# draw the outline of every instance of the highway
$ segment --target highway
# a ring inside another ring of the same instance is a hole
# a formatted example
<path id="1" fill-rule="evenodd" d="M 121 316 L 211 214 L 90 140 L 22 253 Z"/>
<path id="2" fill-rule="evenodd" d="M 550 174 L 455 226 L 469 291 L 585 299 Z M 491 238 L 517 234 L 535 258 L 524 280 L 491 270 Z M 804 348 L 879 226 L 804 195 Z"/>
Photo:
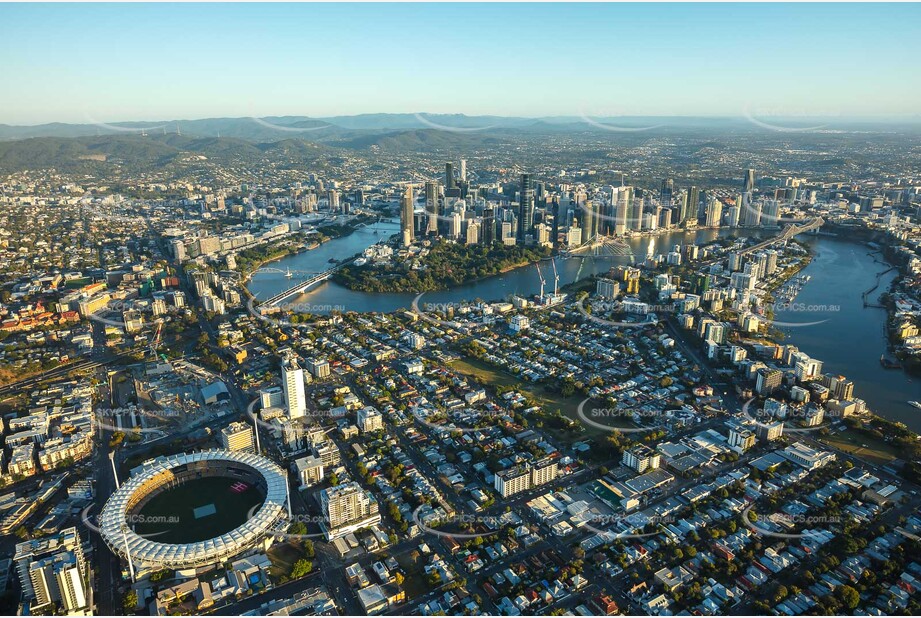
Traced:
<path id="1" fill-rule="evenodd" d="M 89 359 L 81 360 L 54 368 L 24 379 L 0 387 L 0 397 L 10 396 L 14 392 L 23 390 L 49 380 L 64 377 L 72 371 L 89 370 L 110 364 L 114 362 L 132 356 L 132 352 L 111 356 L 106 356 L 95 360 Z"/>

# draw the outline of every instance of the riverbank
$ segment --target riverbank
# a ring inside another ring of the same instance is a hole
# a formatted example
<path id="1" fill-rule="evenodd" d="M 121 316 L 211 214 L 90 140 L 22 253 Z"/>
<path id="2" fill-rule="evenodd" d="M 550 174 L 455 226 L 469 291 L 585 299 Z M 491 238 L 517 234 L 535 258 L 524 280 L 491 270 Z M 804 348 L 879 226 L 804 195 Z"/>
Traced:
<path id="1" fill-rule="evenodd" d="M 398 232 L 398 223 L 390 221 L 383 221 L 361 228 L 354 234 L 325 244 L 316 250 L 286 257 L 273 266 L 279 272 L 258 272 L 248 284 L 249 291 L 261 298 L 268 298 L 290 287 L 291 281 L 284 276 L 284 270 L 318 272 L 328 268 L 328 260 L 359 254 L 373 244 Z M 490 301 L 507 300 L 512 295 L 527 298 L 540 293 L 541 277 L 546 281 L 545 288 L 552 291 L 555 281 L 553 266 L 541 259 L 539 274 L 537 262 L 520 267 L 501 275 L 479 279 L 448 289 L 427 293 L 425 301 L 431 303 L 456 303 L 479 299 Z M 312 288 L 299 298 L 300 302 L 322 307 L 335 306 L 358 312 L 382 312 L 397 311 L 409 308 L 419 292 L 371 293 L 351 290 L 332 279 Z M 596 276 L 606 276 L 612 266 L 634 264 L 636 259 L 648 252 L 649 239 L 634 238 L 626 240 L 627 250 L 623 254 L 598 256 L 587 258 L 566 258 L 560 255 L 552 258 L 558 275 L 560 289 L 571 283 Z M 661 253 L 669 251 L 674 245 L 692 242 L 699 245 L 709 243 L 734 234 L 735 230 L 727 228 L 720 230 L 670 230 L 654 237 L 654 252 Z"/>
<path id="2" fill-rule="evenodd" d="M 409 258 L 402 262 L 393 261 L 382 264 L 349 265 L 334 274 L 333 280 L 350 290 L 368 293 L 419 293 L 440 291 L 489 279 L 541 261 L 551 257 L 550 248 L 494 245 L 464 245 L 438 240 L 425 255 L 416 259 Z"/>
<path id="3" fill-rule="evenodd" d="M 832 237 L 821 235 L 805 237 L 814 255 L 811 263 L 799 272 L 811 276 L 797 296 L 797 309 L 776 311 L 775 318 L 791 325 L 781 328 L 785 343 L 794 345 L 814 358 L 823 361 L 823 372 L 832 375 L 844 375 L 854 382 L 854 395 L 866 401 L 868 410 L 882 419 L 903 423 L 915 432 L 921 431 L 921 413 L 906 402 L 921 399 L 921 383 L 914 381 L 908 373 L 884 368 L 878 360 L 890 350 L 887 332 L 889 309 L 873 302 L 865 302 L 865 294 L 872 289 L 887 289 L 898 277 L 890 262 L 881 263 L 878 255 L 868 254 L 866 243 L 869 239 L 859 235 Z"/>
<path id="4" fill-rule="evenodd" d="M 367 215 L 362 215 L 346 224 L 333 224 L 317 226 L 313 243 L 308 246 L 304 244 L 297 246 L 289 246 L 279 247 L 277 251 L 267 255 L 254 262 L 249 262 L 246 268 L 240 268 L 238 263 L 238 270 L 241 275 L 241 280 L 244 284 L 248 282 L 254 273 L 268 264 L 302 253 L 314 250 L 327 242 L 350 235 L 373 218 Z M 310 238 L 310 234 L 302 233 L 301 237 L 305 241 Z"/>
<path id="5" fill-rule="evenodd" d="M 251 258 L 241 257 L 242 251 L 237 255 L 237 269 L 241 276 L 241 282 L 246 283 L 254 273 L 265 265 L 305 250 L 311 250 L 311 248 L 304 247 L 300 242 L 297 247 L 288 246 L 288 244 L 281 247 L 275 246 L 275 250 L 259 258 Z M 243 265 L 239 264 L 242 258 L 244 261 Z M 290 238 L 285 240 L 290 242 Z M 302 240 L 306 240 L 305 236 Z"/>
<path id="6" fill-rule="evenodd" d="M 808 246 L 797 243 L 807 251 L 807 255 L 794 266 L 785 270 L 784 272 L 777 276 L 773 282 L 766 288 L 772 301 L 774 300 L 774 294 L 777 290 L 788 282 L 810 264 L 811 264 L 814 258 L 814 253 Z M 794 239 L 789 242 L 796 242 Z"/>

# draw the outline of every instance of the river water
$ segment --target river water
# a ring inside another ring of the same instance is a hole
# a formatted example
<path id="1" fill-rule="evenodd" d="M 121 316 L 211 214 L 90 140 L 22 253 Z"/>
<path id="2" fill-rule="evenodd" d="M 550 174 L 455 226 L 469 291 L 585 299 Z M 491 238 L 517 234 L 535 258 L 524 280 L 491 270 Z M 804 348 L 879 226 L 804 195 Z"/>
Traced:
<path id="1" fill-rule="evenodd" d="M 909 400 L 921 400 L 921 381 L 898 369 L 884 369 L 878 360 L 888 350 L 885 329 L 887 315 L 885 308 L 864 307 L 862 294 L 876 284 L 878 274 L 888 269 L 889 265 L 882 262 L 878 253 L 870 254 L 870 249 L 864 245 L 833 237 L 805 235 L 798 238 L 810 244 L 815 255 L 813 260 L 801 273 L 812 276 L 794 300 L 794 306 L 801 305 L 804 311 L 777 311 L 774 320 L 792 323 L 821 322 L 811 325 L 780 327 L 786 333 L 786 341 L 813 357 L 823 361 L 823 372 L 842 374 L 854 382 L 854 396 L 865 400 L 872 411 L 888 419 L 905 423 L 913 431 L 921 433 L 921 411 L 907 404 Z M 868 303 L 878 304 L 879 295 L 886 292 L 898 273 L 894 270 L 879 277 L 879 287 L 867 296 Z"/>
<path id="2" fill-rule="evenodd" d="M 903 422 L 915 431 L 921 432 L 921 411 L 908 405 L 907 400 L 921 400 L 921 383 L 900 370 L 885 370 L 878 359 L 887 350 L 884 329 L 887 314 L 884 309 L 864 308 L 861 294 L 875 284 L 877 274 L 887 269 L 865 246 L 825 236 L 803 235 L 816 254 L 814 260 L 801 272 L 812 277 L 793 302 L 815 310 L 778 311 L 774 319 L 794 324 L 821 322 L 817 324 L 782 327 L 788 343 L 792 343 L 811 356 L 824 362 L 825 371 L 843 374 L 855 382 L 855 396 L 864 399 L 872 410 L 887 418 Z M 611 266 L 644 259 L 651 239 L 656 253 L 665 253 L 672 245 L 692 242 L 702 244 L 730 234 L 729 230 L 708 230 L 674 232 L 651 237 L 638 237 L 627 240 L 634 257 L 554 258 L 561 286 L 597 274 L 606 273 Z M 333 282 L 323 282 L 292 301 L 313 313 L 326 313 L 331 310 L 366 312 L 376 311 L 385 312 L 408 308 L 417 294 L 409 293 L 372 294 L 350 290 Z M 367 247 L 398 232 L 398 223 L 384 221 L 361 229 L 348 236 L 332 240 L 313 250 L 286 257 L 270 265 L 275 269 L 315 273 L 331 268 L 330 259 L 342 260 L 359 253 Z M 537 266 L 530 265 L 504 274 L 443 291 L 425 293 L 420 303 L 453 303 L 478 299 L 490 301 L 505 299 L 512 295 L 531 296 L 540 293 L 541 284 Z M 256 272 L 247 286 L 259 298 L 269 298 L 296 283 L 296 278 L 289 279 L 279 272 Z M 872 303 L 886 290 L 896 274 L 894 270 L 881 278 L 879 288 L 868 297 Z M 539 266 L 549 292 L 553 291 L 554 279 L 551 262 L 545 261 Z M 736 230 L 736 236 L 747 232 Z"/>
<path id="3" fill-rule="evenodd" d="M 451 303 L 479 299 L 490 301 L 506 299 L 511 295 L 531 296 L 539 293 L 541 273 L 546 283 L 545 292 L 552 292 L 554 284 L 553 266 L 548 259 L 537 266 L 532 264 L 503 274 L 463 285 L 448 290 L 425 293 L 420 303 Z M 305 308 L 317 307 L 313 312 L 324 313 L 333 308 L 344 311 L 370 312 L 375 311 L 387 312 L 410 307 L 416 293 L 384 293 L 374 294 L 350 290 L 333 282 L 325 282 L 309 290 L 298 298 L 289 300 Z M 361 251 L 372 244 L 397 232 L 399 228 L 398 224 L 382 222 L 359 230 L 346 237 L 332 240 L 313 250 L 286 257 L 271 264 L 271 268 L 283 271 L 319 272 L 331 267 L 330 258 L 345 259 Z M 560 286 L 597 274 L 606 273 L 612 265 L 632 263 L 633 259 L 630 255 L 624 257 L 554 258 Z M 651 239 L 654 243 L 654 252 L 663 253 L 676 244 L 693 242 L 702 244 L 724 235 L 729 232 L 709 229 L 690 232 L 674 232 L 652 237 L 637 237 L 627 241 L 636 260 L 643 261 Z M 257 272 L 248 284 L 248 289 L 259 298 L 268 298 L 295 284 L 297 279 L 287 279 L 282 272 Z"/>

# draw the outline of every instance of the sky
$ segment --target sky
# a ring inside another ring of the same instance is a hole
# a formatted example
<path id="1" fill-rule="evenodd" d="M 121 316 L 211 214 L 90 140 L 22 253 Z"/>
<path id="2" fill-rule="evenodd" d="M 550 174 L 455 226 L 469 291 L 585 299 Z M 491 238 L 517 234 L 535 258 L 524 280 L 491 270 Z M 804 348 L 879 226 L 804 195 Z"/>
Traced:
<path id="1" fill-rule="evenodd" d="M 921 112 L 921 4 L 403 4 L 0 4 L 0 123 L 21 124 L 288 115 L 327 116 L 393 112 L 488 114 L 507 116 L 804 116 L 918 116 Z"/>

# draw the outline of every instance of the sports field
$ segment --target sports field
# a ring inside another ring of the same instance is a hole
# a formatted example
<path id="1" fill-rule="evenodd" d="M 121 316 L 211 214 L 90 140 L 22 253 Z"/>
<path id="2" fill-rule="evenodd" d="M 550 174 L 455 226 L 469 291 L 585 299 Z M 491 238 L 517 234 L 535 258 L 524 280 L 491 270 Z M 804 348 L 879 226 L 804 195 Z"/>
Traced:
<path id="1" fill-rule="evenodd" d="M 134 529 L 138 534 L 159 542 L 175 544 L 192 543 L 219 536 L 243 524 L 254 509 L 263 503 L 265 496 L 256 488 L 237 479 L 218 477 L 210 477 L 190 480 L 174 488 L 163 491 L 148 502 L 135 516 Z"/>

